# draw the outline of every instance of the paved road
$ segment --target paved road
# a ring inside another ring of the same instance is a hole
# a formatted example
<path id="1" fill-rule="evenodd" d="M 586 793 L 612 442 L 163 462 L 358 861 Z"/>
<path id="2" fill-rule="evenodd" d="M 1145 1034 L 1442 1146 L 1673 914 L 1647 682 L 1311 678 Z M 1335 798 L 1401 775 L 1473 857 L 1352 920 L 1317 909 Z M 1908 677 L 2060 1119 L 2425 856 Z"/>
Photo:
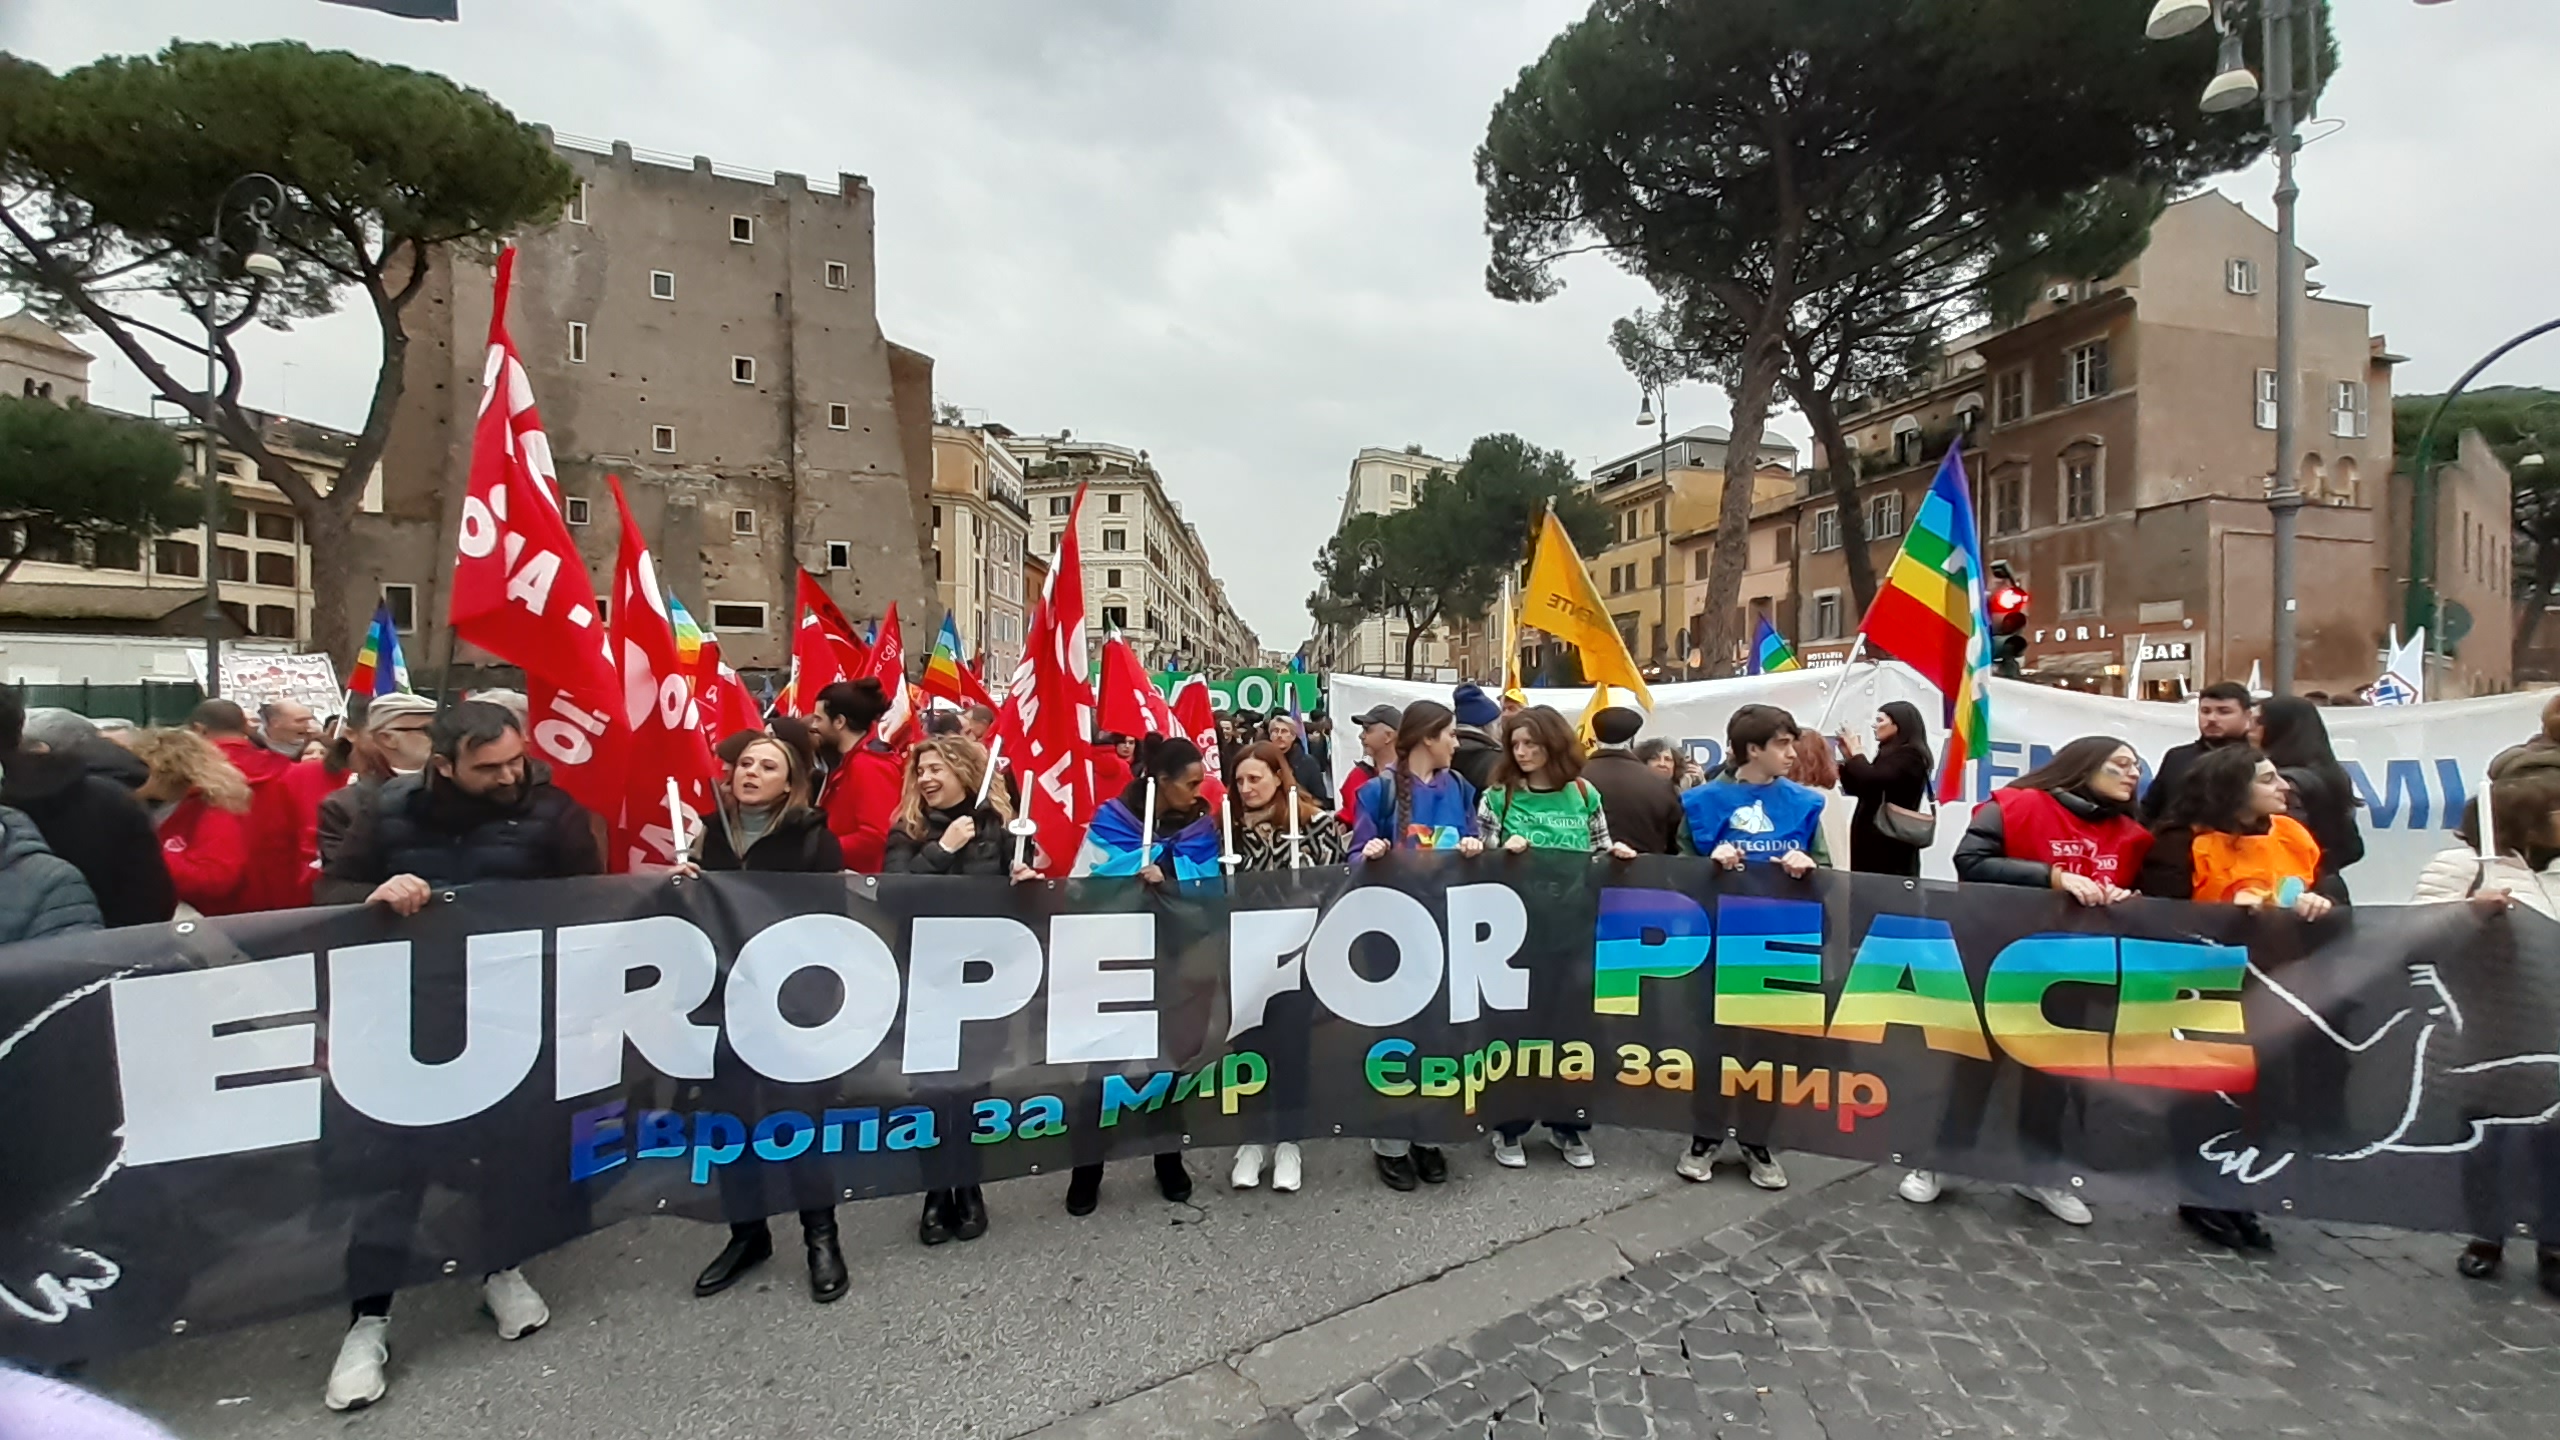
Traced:
<path id="1" fill-rule="evenodd" d="M 2006 1192 L 1954 1196 L 1924 1209 L 1892 1197 L 1893 1175 L 1871 1170 L 1601 1283 L 1506 1317 L 1241 1432 L 1252 1440 L 1709 1440 L 1876 1440 L 1921 1436 L 2070 1436 L 2077 1440 L 2201 1440 L 2292 1434 L 2332 1437 L 2518 1437 L 2560 1434 L 2560 1304 L 2532 1289 L 2530 1251 L 2515 1245 L 2502 1283 L 2469 1283 L 2451 1275 L 2454 1242 L 2344 1226 L 2273 1223 L 2280 1250 L 2262 1258 L 2203 1250 L 2167 1217 L 2117 1209 L 2083 1232 L 2060 1227 Z"/>
<path id="2" fill-rule="evenodd" d="M 795 1221 L 777 1221 L 778 1258 L 758 1277 L 711 1301 L 693 1300 L 689 1281 L 722 1239 L 713 1226 L 643 1221 L 592 1237 L 526 1267 L 554 1308 L 550 1330 L 502 1345 L 474 1311 L 477 1287 L 453 1283 L 402 1296 L 393 1328 L 393 1390 L 380 1406 L 351 1418 L 327 1414 L 317 1398 L 342 1327 L 327 1315 L 171 1344 L 96 1371 L 95 1383 L 195 1440 L 538 1436 L 545 1440 L 824 1436 L 844 1440 L 1014 1436 L 1216 1360 L 1519 1242 L 1618 1210 L 1675 1186 L 1676 1136 L 1599 1131 L 1600 1169 L 1573 1173 L 1538 1143 L 1528 1172 L 1498 1172 L 1482 1149 L 1459 1151 L 1446 1189 L 1396 1196 L 1375 1182 L 1364 1144 L 1336 1141 L 1310 1146 L 1306 1190 L 1295 1197 L 1224 1189 L 1228 1151 L 1195 1155 L 1195 1204 L 1165 1205 L 1144 1162 L 1113 1167 L 1099 1214 L 1079 1222 L 1062 1214 L 1063 1177 L 1039 1177 L 990 1187 L 994 1229 L 981 1241 L 927 1251 L 915 1243 L 911 1201 L 845 1206 L 842 1226 L 855 1289 L 832 1308 L 808 1303 Z"/>

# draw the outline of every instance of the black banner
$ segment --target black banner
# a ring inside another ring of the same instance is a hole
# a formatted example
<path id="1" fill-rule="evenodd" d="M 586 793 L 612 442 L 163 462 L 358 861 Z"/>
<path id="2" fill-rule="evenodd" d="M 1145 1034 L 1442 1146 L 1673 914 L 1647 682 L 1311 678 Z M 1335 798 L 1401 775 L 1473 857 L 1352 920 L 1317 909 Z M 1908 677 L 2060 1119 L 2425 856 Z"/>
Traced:
<path id="1" fill-rule="evenodd" d="M 737 1219 L 1170 1149 L 1340 1135 L 1468 1141 L 1507 1119 L 1562 1120 L 1708 1134 L 1986 1179 L 2069 1186 L 2096 1200 L 2204 1203 L 2446 1230 L 2560 1221 L 2560 926 L 2465 905 L 2365 909 L 2320 922 L 2150 901 L 2093 911 L 2046 892 L 1842 875 L 1723 874 L 1702 861 L 1526 856 L 1391 862 L 1150 890 L 1124 879 L 1013 888 L 997 881 L 819 876 L 605 879 L 467 889 L 403 922 L 375 909 L 311 910 L 66 938 L 0 952 L 0 1355 L 78 1358 L 512 1263 L 638 1214 Z"/>

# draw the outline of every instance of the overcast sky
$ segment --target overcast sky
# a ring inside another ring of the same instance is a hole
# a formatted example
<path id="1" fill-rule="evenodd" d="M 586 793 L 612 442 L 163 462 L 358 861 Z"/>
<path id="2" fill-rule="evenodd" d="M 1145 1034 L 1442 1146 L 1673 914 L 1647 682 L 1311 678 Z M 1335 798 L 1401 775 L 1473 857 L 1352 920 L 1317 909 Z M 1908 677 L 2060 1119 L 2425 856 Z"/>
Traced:
<path id="1" fill-rule="evenodd" d="M 1509 429 L 1587 462 L 1637 447 L 1636 393 L 1606 348 L 1607 323 L 1648 296 L 1600 260 L 1579 263 L 1564 296 L 1534 307 L 1492 301 L 1472 155 L 1492 104 L 1552 35 L 1585 7 L 1574 0 L 719 0 L 463 0 L 460 26 L 397 20 L 308 0 L 0 0 L 0 46 L 59 69 L 184 38 L 241 41 L 287 36 L 447 73 L 556 130 L 765 169 L 868 174 L 878 193 L 881 320 L 892 337 L 936 357 L 938 395 L 1020 430 L 1057 430 L 1149 448 L 1249 622 L 1278 650 L 1304 637 L 1311 560 L 1332 526 L 1356 449 L 1414 443 L 1456 457 L 1475 435 Z M 2369 301 L 2405 366 L 2402 389 L 2439 388 L 2501 338 L 2560 311 L 2552 248 L 2560 229 L 2560 137 L 2547 96 L 2560 64 L 2560 5 L 2550 0 L 2354 0 L 2340 5 L 2346 61 L 2303 162 L 2303 236 L 2333 297 Z M 377 353 L 369 318 L 345 316 L 253 342 L 249 400 L 344 427 L 359 424 Z M 2514 359 L 2493 378 L 2534 384 L 2560 379 L 2560 340 Z M 1674 427 L 1726 420 L 1723 395 L 1695 386 L 1673 393 Z M 140 410 L 148 393 L 129 367 L 99 366 L 101 402 Z M 2263 217 L 2272 183 L 2263 166 L 2223 186 Z"/>

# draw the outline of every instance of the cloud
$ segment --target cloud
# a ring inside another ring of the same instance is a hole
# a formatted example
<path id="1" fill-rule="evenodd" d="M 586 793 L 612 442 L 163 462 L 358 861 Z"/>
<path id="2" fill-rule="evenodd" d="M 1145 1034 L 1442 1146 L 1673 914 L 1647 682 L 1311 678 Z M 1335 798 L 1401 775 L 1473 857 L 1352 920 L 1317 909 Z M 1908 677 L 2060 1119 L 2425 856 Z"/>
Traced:
<path id="1" fill-rule="evenodd" d="M 1156 0 L 884 0 L 524 5 L 464 0 L 461 26 L 406 23 L 302 0 L 17 1 L 16 46 L 55 67 L 159 46 L 169 34 L 237 41 L 287 35 L 445 72 L 560 130 L 767 169 L 867 173 L 878 191 L 881 316 L 891 336 L 936 356 L 939 395 L 1026 431 L 1060 429 L 1149 449 L 1246 617 L 1275 649 L 1304 636 L 1311 561 L 1337 516 L 1350 459 L 1361 446 L 1415 444 L 1454 457 L 1477 435 L 1507 429 L 1589 461 L 1637 447 L 1636 392 L 1606 349 L 1607 323 L 1649 297 L 1599 260 L 1574 265 L 1566 294 L 1541 306 L 1507 305 L 1484 295 L 1482 213 L 1471 160 L 1492 105 L 1553 34 L 1586 8 L 1577 0 L 1311 0 L 1271 7 Z M 2467 0 L 2442 8 L 2380 3 L 2341 7 L 2348 61 L 2323 110 L 2349 123 L 2305 152 L 2303 235 L 2334 295 L 2371 301 L 2416 384 L 2438 384 L 2550 304 L 2542 276 L 2560 141 L 2532 98 L 2560 58 L 2560 7 Z M 370 323 L 350 315 L 255 342 L 251 398 L 345 425 L 360 416 L 374 351 Z M 1724 397 L 1703 385 L 1673 393 L 1672 424 L 1724 422 Z M 2251 171 L 2225 186 L 2263 216 L 2271 178 Z M 143 404 L 128 371 L 105 381 L 109 403 Z"/>

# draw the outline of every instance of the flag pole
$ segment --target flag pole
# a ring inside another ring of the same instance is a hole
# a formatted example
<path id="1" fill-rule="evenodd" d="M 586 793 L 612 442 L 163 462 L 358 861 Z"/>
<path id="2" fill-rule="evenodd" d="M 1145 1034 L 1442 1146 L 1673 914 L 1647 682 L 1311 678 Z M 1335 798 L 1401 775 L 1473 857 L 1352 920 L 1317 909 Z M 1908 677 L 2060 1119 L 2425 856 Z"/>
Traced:
<path id="1" fill-rule="evenodd" d="M 1865 651 L 1867 635 L 1862 631 L 1855 637 L 1852 650 L 1841 666 L 1841 678 L 1830 688 L 1821 717 L 1812 729 L 1817 736 L 1827 735 L 1827 728 L 1841 694 L 1846 688 L 1851 668 L 1858 664 Z"/>
<path id="2" fill-rule="evenodd" d="M 2144 655 L 2148 647 L 2147 633 L 2137 635 L 2133 661 L 2130 671 L 2125 699 L 2138 702 L 2141 698 L 2141 677 Z"/>

